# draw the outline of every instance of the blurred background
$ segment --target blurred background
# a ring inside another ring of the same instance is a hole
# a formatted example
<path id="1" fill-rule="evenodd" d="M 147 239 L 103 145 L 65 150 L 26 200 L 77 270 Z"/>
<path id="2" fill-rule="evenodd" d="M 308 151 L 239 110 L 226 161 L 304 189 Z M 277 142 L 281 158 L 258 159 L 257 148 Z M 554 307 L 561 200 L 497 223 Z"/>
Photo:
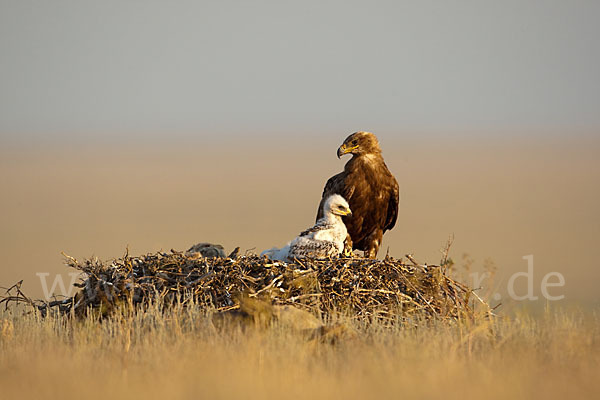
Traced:
<path id="1" fill-rule="evenodd" d="M 378 135 L 386 162 L 401 184 L 400 216 L 396 228 L 386 234 L 379 256 L 413 254 L 419 261 L 437 263 L 449 234 L 455 238 L 451 253 L 458 267 L 467 263 L 476 272 L 495 264 L 497 271 L 492 290 L 498 301 L 507 302 L 507 281 L 513 273 L 527 271 L 526 255 L 534 255 L 533 290 L 543 304 L 540 288 L 545 273 L 560 272 L 566 285 L 549 289 L 552 295 L 565 295 L 560 304 L 598 305 L 599 264 L 596 249 L 600 234 L 600 44 L 600 3 L 592 1 L 415 2 L 395 1 L 254 1 L 54 1 L 0 0 L 0 287 L 25 279 L 24 290 L 36 298 L 43 294 L 38 273 L 49 273 L 48 284 L 59 274 L 69 279 L 60 251 L 79 258 L 95 255 L 104 260 L 123 255 L 127 246 L 131 254 L 186 249 L 196 242 L 208 241 L 255 251 L 282 245 L 313 223 L 323 184 L 348 161 L 336 159 L 336 150 L 346 136 L 361 129 Z M 519 278 L 516 293 L 525 294 L 528 282 Z"/>

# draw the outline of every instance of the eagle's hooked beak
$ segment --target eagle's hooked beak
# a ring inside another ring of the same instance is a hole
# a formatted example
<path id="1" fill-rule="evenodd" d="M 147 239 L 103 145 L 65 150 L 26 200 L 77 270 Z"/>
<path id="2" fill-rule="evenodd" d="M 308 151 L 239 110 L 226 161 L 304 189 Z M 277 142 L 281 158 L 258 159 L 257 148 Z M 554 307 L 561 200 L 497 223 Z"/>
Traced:
<path id="1" fill-rule="evenodd" d="M 343 144 L 338 148 L 337 153 L 337 157 L 340 158 L 341 158 L 341 156 L 345 154 L 350 153 L 354 150 L 360 146 L 347 147 L 345 144 Z"/>

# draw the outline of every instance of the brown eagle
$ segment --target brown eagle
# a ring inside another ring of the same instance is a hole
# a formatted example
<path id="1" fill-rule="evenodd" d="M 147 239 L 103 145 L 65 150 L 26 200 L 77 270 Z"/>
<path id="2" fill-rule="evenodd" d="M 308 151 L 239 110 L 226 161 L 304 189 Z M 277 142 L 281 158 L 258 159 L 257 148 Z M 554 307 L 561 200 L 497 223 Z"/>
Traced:
<path id="1" fill-rule="evenodd" d="M 338 158 L 345 154 L 352 153 L 352 158 L 345 164 L 344 171 L 330 178 L 325 185 L 318 211 L 317 221 L 323 216 L 323 202 L 333 194 L 339 194 L 347 200 L 353 215 L 342 217 L 348 232 L 346 249 L 356 249 L 364 251 L 364 257 L 375 258 L 382 241 L 383 233 L 393 228 L 397 220 L 399 203 L 399 187 L 395 178 L 391 173 L 384 162 L 376 135 L 369 132 L 356 132 L 346 138 L 337 151 Z"/>

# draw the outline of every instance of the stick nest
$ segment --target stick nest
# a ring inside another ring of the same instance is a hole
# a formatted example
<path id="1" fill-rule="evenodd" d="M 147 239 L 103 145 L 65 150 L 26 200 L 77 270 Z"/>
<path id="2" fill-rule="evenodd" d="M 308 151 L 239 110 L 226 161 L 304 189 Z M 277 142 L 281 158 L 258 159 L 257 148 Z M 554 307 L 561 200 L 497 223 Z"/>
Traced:
<path id="1" fill-rule="evenodd" d="M 451 318 L 473 318 L 475 311 L 471 299 L 477 300 L 489 310 L 486 304 L 478 298 L 470 288 L 450 278 L 444 267 L 418 264 L 409 256 L 410 264 L 390 257 L 380 260 L 357 258 L 343 258 L 328 260 L 299 260 L 293 263 L 272 261 L 253 254 L 208 258 L 187 255 L 172 250 L 169 254 L 161 252 L 137 257 L 126 256 L 106 263 L 95 258 L 80 262 L 66 255 L 66 265 L 83 272 L 79 291 L 71 298 L 49 302 L 32 301 L 22 294 L 18 286 L 12 288 L 19 293 L 5 296 L 0 302 L 24 301 L 36 306 L 44 314 L 51 310 L 83 316 L 92 311 L 105 316 L 128 305 L 139 309 L 156 302 L 164 306 L 195 304 L 221 312 L 238 309 L 240 296 L 261 298 L 277 305 L 292 305 L 326 317 L 335 313 L 341 313 L 359 319 L 379 318 L 404 319 L 416 316 Z"/>

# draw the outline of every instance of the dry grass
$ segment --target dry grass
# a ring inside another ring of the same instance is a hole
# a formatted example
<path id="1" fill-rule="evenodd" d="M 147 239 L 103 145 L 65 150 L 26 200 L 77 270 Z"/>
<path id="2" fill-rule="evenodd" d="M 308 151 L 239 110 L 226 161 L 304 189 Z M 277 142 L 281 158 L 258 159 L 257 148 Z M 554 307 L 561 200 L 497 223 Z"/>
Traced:
<path id="1" fill-rule="evenodd" d="M 17 311 L 0 314 L 0 398 L 87 398 L 162 398 L 366 398 L 389 397 L 465 399 L 472 398 L 596 398 L 600 392 L 600 321 L 594 313 L 554 311 L 534 319 L 526 314 L 475 323 L 428 320 L 414 325 L 385 326 L 379 323 L 367 325 L 356 321 L 343 321 L 357 334 L 338 337 L 334 344 L 309 337 L 296 330 L 277 324 L 264 329 L 216 329 L 206 312 L 197 307 L 177 308 L 166 311 L 157 306 L 137 315 L 114 315 L 100 323 L 92 317 L 78 320 L 55 316 L 43 319 L 36 314 L 23 315 Z"/>
<path id="2" fill-rule="evenodd" d="M 493 315 L 483 302 L 478 308 L 468 307 L 471 290 L 446 276 L 444 267 L 425 267 L 416 263 L 409 265 L 395 259 L 314 261 L 308 270 L 295 265 L 275 264 L 251 255 L 211 259 L 195 258 L 172 252 L 136 257 L 127 256 L 111 262 L 66 260 L 69 265 L 84 272 L 83 288 L 76 297 L 55 304 L 63 312 L 48 312 L 48 303 L 30 301 L 19 290 L 10 309 L 0 314 L 0 398 L 161 398 L 262 398 L 474 398 L 596 398 L 600 392 L 600 320 L 594 312 L 550 310 L 536 317 L 520 312 L 511 317 Z M 228 294 L 244 289 L 238 304 L 227 305 Z M 401 313 L 392 318 L 394 307 L 384 307 L 390 300 Z M 361 315 L 388 315 L 384 318 L 356 318 Z M 337 313 L 343 303 L 353 312 Z M 296 300 L 307 290 L 309 302 Z M 85 312 L 78 311 L 77 304 L 85 304 Z M 379 297 L 383 286 L 388 297 Z M 417 304 L 424 299 L 431 308 Z M 332 303 L 336 292 L 343 297 Z M 313 304 L 317 288 L 320 300 Z M 348 268 L 362 273 L 348 274 Z M 120 290 L 106 291 L 106 285 Z"/>

